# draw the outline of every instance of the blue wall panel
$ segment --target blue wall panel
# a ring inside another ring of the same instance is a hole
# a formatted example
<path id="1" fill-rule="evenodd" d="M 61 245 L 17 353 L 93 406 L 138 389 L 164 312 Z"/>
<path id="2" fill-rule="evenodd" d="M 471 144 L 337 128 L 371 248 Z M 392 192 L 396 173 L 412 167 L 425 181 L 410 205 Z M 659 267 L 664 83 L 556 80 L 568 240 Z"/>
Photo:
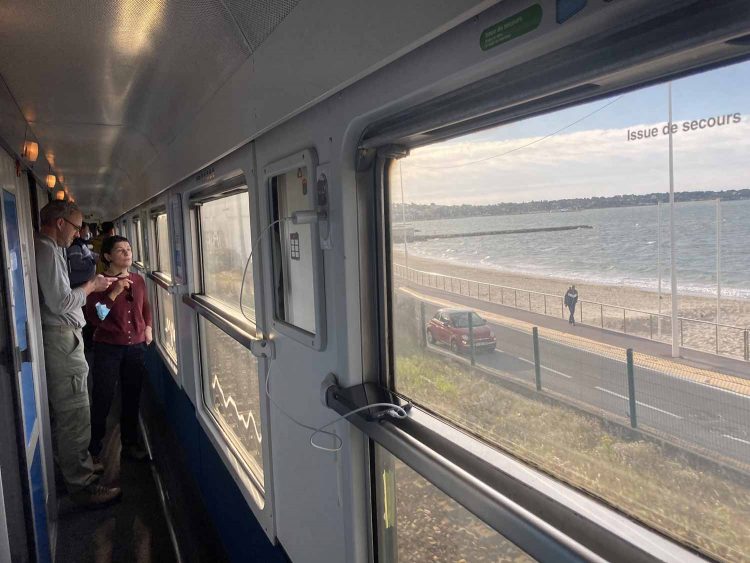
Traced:
<path id="1" fill-rule="evenodd" d="M 156 350 L 151 349 L 147 355 L 146 361 L 150 382 L 158 403 L 173 435 L 177 438 L 187 464 L 187 469 L 197 484 L 204 507 L 219 536 L 228 556 L 233 561 L 241 562 L 255 561 L 272 563 L 289 561 L 282 549 L 273 546 L 250 509 L 237 485 L 197 419 L 194 407 L 184 391 L 178 387 Z M 170 496 L 181 492 L 170 491 Z"/>

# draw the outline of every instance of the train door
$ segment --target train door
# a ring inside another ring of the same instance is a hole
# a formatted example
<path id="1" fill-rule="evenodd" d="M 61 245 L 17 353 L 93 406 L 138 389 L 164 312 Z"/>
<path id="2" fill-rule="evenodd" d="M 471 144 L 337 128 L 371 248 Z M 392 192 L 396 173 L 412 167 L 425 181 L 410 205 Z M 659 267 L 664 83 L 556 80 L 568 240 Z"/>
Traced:
<path id="1" fill-rule="evenodd" d="M 20 413 L 19 432 L 23 435 L 23 452 L 21 456 L 25 462 L 25 473 L 21 479 L 25 481 L 27 513 L 31 520 L 29 531 L 33 533 L 37 562 L 51 561 L 47 504 L 48 490 L 43 462 L 42 430 L 43 426 L 40 414 L 39 387 L 35 380 L 29 336 L 28 308 L 25 279 L 27 270 L 22 249 L 19 207 L 16 192 L 13 187 L 3 183 L 1 191 L 1 219 L 2 251 L 7 274 L 7 296 L 10 311 L 11 337 L 9 344 L 14 358 L 15 386 Z"/>

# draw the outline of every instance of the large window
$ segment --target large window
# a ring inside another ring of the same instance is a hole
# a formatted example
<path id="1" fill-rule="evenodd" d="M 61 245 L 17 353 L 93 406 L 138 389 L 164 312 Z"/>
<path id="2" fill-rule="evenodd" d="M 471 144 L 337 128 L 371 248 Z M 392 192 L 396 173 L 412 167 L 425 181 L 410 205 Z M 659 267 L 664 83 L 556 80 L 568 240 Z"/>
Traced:
<path id="1" fill-rule="evenodd" d="M 743 63 L 552 112 L 414 150 L 407 157 L 389 162 L 389 246 L 386 250 L 391 273 L 391 383 L 398 393 L 490 444 L 614 506 L 626 514 L 712 557 L 737 561 L 750 554 L 750 477 L 750 384 L 746 378 L 750 316 L 750 161 L 747 157 L 750 140 L 750 63 Z M 671 182 L 677 203 L 668 203 Z"/>
<path id="2" fill-rule="evenodd" d="M 201 318 L 201 329 L 203 360 L 203 391 L 205 403 L 220 428 L 237 450 L 262 490 L 264 482 L 263 473 L 262 434 L 260 410 L 260 386 L 258 372 L 258 360 L 252 356 L 249 350 L 207 320 Z"/>
<path id="3" fill-rule="evenodd" d="M 195 260 L 200 287 L 191 300 L 198 303 L 200 337 L 201 341 L 203 402 L 211 418 L 245 468 L 257 490 L 252 496 L 261 509 L 264 503 L 263 436 L 261 417 L 261 385 L 258 362 L 247 347 L 255 334 L 255 295 L 253 285 L 253 262 L 248 263 L 252 247 L 250 202 L 246 188 L 235 188 L 229 193 L 193 198 L 192 204 L 194 223 L 196 227 L 196 253 Z"/>
<path id="4" fill-rule="evenodd" d="M 156 247 L 156 268 L 154 274 L 161 283 L 157 283 L 155 295 L 156 295 L 158 318 L 158 332 L 157 337 L 158 343 L 174 366 L 177 367 L 177 355 L 175 313 L 173 298 L 168 289 L 172 284 L 170 245 L 170 240 L 167 215 L 164 211 L 155 215 L 153 219 Z"/>
<path id="5" fill-rule="evenodd" d="M 142 266 L 145 262 L 145 261 L 142 226 L 140 219 L 136 217 L 133 220 L 133 238 L 132 245 L 134 257 L 134 262 Z"/>
<path id="6" fill-rule="evenodd" d="M 156 214 L 155 221 L 157 260 L 156 269 L 167 278 L 171 281 L 172 273 L 170 248 L 170 242 L 167 213 Z"/>
<path id="7" fill-rule="evenodd" d="M 251 251 L 250 212 L 249 201 L 247 191 L 202 203 L 198 209 L 200 224 L 200 244 L 202 263 L 202 293 L 221 302 L 222 306 L 240 310 L 241 285 L 245 273 L 244 286 L 242 293 L 242 310 L 250 319 L 254 319 L 254 296 L 252 264 L 247 265 L 247 272 L 245 267 Z"/>

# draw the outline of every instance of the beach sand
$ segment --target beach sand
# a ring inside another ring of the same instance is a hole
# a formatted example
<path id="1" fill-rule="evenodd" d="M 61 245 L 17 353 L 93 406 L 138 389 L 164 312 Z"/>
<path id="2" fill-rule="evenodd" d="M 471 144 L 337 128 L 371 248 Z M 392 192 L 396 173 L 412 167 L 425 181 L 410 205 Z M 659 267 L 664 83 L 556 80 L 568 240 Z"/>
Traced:
<path id="1" fill-rule="evenodd" d="M 408 268 L 516 289 L 517 291 L 492 287 L 490 294 L 486 285 L 471 284 L 471 295 L 485 300 L 528 309 L 530 299 L 533 312 L 544 312 L 545 297 L 528 292 L 548 294 L 546 308 L 548 315 L 562 317 L 562 297 L 571 284 L 575 284 L 579 294 L 579 304 L 575 317 L 579 322 L 583 314 L 583 323 L 623 331 L 623 308 L 627 308 L 624 323 L 627 332 L 668 342 L 671 338 L 671 300 L 668 280 L 662 288 L 662 315 L 661 338 L 659 338 L 658 317 L 647 314 L 659 312 L 658 293 L 633 287 L 594 284 L 571 279 L 561 279 L 550 277 L 532 277 L 492 269 L 421 257 L 410 254 L 408 258 Z M 720 324 L 738 328 L 718 327 L 719 353 L 741 358 L 744 353 L 744 329 L 750 327 L 750 299 L 721 297 Z M 679 317 L 714 323 L 716 318 L 716 298 L 692 295 L 680 295 L 678 301 Z M 716 352 L 717 331 L 715 325 L 682 321 L 682 345 L 710 352 Z M 394 247 L 393 263 L 405 265 L 404 252 Z M 443 279 L 431 279 L 429 284 L 442 289 Z M 469 284 L 463 281 L 462 292 L 467 294 Z M 458 281 L 453 281 L 453 291 L 459 293 Z"/>

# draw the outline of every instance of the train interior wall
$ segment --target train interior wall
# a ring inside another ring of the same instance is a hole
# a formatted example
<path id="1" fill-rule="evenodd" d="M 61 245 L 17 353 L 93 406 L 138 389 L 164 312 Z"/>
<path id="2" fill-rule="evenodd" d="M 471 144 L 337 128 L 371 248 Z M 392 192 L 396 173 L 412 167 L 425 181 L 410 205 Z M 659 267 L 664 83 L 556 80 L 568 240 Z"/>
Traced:
<path id="1" fill-rule="evenodd" d="M 135 218 L 143 225 L 146 263 L 140 271 L 147 277 L 157 269 L 154 217 L 167 212 L 170 233 L 180 235 L 167 254 L 174 282 L 168 294 L 150 277 L 148 283 L 154 309 L 159 298 L 172 300 L 176 355 L 172 366 L 163 347 L 152 347 L 147 358 L 148 376 L 141 413 L 185 561 L 346 562 L 373 559 L 372 441 L 345 420 L 332 427 L 342 437 L 343 448 L 333 453 L 311 448 L 309 432 L 263 398 L 260 408 L 263 422 L 263 496 L 248 481 L 247 472 L 205 404 L 207 381 L 201 347 L 202 318 L 185 302 L 199 290 L 200 250 L 194 200 L 224 182 L 241 178 L 247 188 L 253 241 L 261 239 L 251 282 L 259 332 L 273 333 L 274 357 L 257 360 L 258 381 L 271 378 L 270 393 L 287 411 L 318 427 L 336 417 L 319 399 L 326 376 L 334 373 L 343 388 L 381 380 L 378 257 L 375 239 L 378 138 L 427 142 L 439 128 L 429 129 L 431 110 L 457 119 L 465 100 L 450 100 L 451 93 L 476 86 L 476 98 L 489 105 L 502 93 L 509 107 L 549 93 L 549 104 L 572 103 L 588 95 L 589 82 L 601 78 L 598 96 L 659 77 L 663 69 L 687 73 L 693 64 L 690 56 L 655 62 L 626 43 L 617 68 L 606 67 L 606 43 L 594 41 L 608 33 L 625 43 L 622 16 L 639 14 L 626 24 L 636 29 L 649 2 L 597 3 L 562 27 L 547 16 L 536 30 L 500 49 L 476 52 L 480 31 L 527 7 L 522 1 L 471 3 L 441 12 L 448 20 L 420 32 L 419 42 L 400 41 L 398 53 L 382 52 L 365 61 L 367 70 L 347 81 L 336 75 L 336 93 L 306 91 L 305 99 L 296 97 L 290 112 L 274 105 L 270 116 L 253 117 L 257 100 L 245 100 L 242 94 L 255 77 L 249 70 L 229 82 L 175 143 L 143 173 L 144 182 L 114 199 L 118 223 L 131 230 Z M 303 314 L 306 331 L 293 331 L 276 319 L 277 294 L 272 243 L 261 227 L 269 225 L 274 204 L 269 186 L 275 163 L 304 154 L 315 154 L 316 170 L 326 172 L 330 245 L 321 253 L 319 277 L 307 268 L 293 288 L 319 285 L 294 297 L 313 301 Z M 576 57 L 549 61 L 544 56 L 588 39 L 597 51 L 575 68 Z M 530 75 L 501 90 L 498 75 L 525 65 Z M 21 503 L 22 485 L 3 486 L 5 506 Z M 0 429 L 0 460 L 19 456 Z M 29 531 L 13 521 L 8 529 L 18 543 L 28 542 Z M 3 416 L 14 408 L 0 386 Z M 21 479 L 2 466 L 2 484 Z M 0 372 L 10 356 L 5 348 L 0 351 Z M 260 76 L 270 80 L 277 74 L 262 66 Z M 243 117 L 224 114 L 222 103 Z M 314 10 L 313 3 L 307 3 L 300 18 Z M 547 92 L 546 78 L 559 80 Z M 367 138 L 372 126 L 382 137 Z M 662 46 L 653 39 L 654 59 Z M 31 245 L 29 225 L 24 234 L 26 245 Z M 555 2 L 542 2 L 552 15 Z M 311 328 L 321 331 L 305 342 Z M 404 129 L 413 120 L 416 133 Z M 477 112 L 474 128 L 484 116 Z M 709 53 L 703 63 L 714 63 Z"/>

